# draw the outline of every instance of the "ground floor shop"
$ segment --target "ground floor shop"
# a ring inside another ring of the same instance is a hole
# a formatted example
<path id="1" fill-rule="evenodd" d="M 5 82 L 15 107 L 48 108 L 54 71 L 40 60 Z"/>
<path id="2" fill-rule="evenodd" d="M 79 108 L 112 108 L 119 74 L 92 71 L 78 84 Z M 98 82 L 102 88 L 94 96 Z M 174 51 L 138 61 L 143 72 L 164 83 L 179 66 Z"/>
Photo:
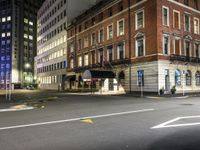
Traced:
<path id="1" fill-rule="evenodd" d="M 192 64 L 186 63 L 188 64 L 177 62 L 173 62 L 162 60 L 164 61 L 158 61 L 139 63 L 132 64 L 132 65 L 119 68 L 114 68 L 109 70 L 105 70 L 101 71 L 97 69 L 93 74 L 92 70 L 86 70 L 82 72 L 76 73 L 72 72 L 68 74 L 65 83 L 65 89 L 70 90 L 88 90 L 104 92 L 119 92 L 119 93 L 123 92 L 127 93 L 132 92 L 142 92 L 155 93 L 160 94 L 160 91 L 163 90 L 165 94 L 170 94 L 172 89 L 175 88 L 177 93 L 183 93 L 200 92 L 200 66 L 196 64 Z M 109 71 L 113 76 L 108 75 L 107 73 L 102 71 Z"/>

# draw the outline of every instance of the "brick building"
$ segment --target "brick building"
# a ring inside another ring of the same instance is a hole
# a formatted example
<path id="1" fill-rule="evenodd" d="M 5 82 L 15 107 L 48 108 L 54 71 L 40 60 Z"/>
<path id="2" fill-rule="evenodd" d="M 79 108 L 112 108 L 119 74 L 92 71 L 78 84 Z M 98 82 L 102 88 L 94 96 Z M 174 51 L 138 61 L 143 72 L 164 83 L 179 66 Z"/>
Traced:
<path id="1" fill-rule="evenodd" d="M 99 3 L 72 21 L 67 30 L 68 34 L 68 50 L 67 55 L 68 61 L 67 76 L 67 88 L 95 88 L 104 91 L 138 92 L 142 90 L 146 92 L 158 92 L 159 94 L 160 89 L 164 89 L 166 93 L 170 93 L 172 87 L 176 86 L 177 92 L 193 92 L 200 91 L 200 71 L 199 67 L 200 59 L 200 27 L 199 23 L 200 15 L 200 3 L 196 0 L 107 0 Z"/>

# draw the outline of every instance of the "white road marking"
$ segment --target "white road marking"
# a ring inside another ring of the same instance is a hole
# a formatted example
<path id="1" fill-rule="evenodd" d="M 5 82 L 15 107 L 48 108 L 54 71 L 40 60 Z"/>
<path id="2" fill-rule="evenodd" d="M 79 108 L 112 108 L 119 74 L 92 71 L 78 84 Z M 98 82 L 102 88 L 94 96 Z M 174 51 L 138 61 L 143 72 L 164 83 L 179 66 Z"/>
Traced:
<path id="1" fill-rule="evenodd" d="M 169 121 L 163 123 L 159 125 L 152 127 L 151 129 L 167 128 L 177 127 L 192 126 L 200 125 L 200 122 L 189 123 L 181 124 L 175 124 L 169 125 L 172 123 L 183 119 L 187 119 L 200 118 L 200 116 L 186 116 L 184 117 L 178 117 Z"/>
<path id="2" fill-rule="evenodd" d="M 22 108 L 18 109 L 14 108 L 6 109 L 0 109 L 0 113 L 5 112 L 9 112 L 18 111 L 31 110 L 35 108 L 33 107 L 25 107 L 27 108 Z"/>
<path id="3" fill-rule="evenodd" d="M 78 121 L 86 119 L 90 119 L 101 118 L 105 117 L 116 116 L 130 114 L 142 112 L 145 112 L 154 111 L 154 109 L 142 109 L 144 110 L 139 110 L 131 111 L 116 113 L 107 114 L 94 116 L 83 117 L 70 119 L 62 120 L 55 121 L 45 122 L 30 124 L 19 125 L 15 126 L 2 127 L 1 126 L 0 131 L 3 130 L 13 129 L 22 128 L 29 127 L 38 126 L 52 124 L 64 123 L 69 122 Z"/>

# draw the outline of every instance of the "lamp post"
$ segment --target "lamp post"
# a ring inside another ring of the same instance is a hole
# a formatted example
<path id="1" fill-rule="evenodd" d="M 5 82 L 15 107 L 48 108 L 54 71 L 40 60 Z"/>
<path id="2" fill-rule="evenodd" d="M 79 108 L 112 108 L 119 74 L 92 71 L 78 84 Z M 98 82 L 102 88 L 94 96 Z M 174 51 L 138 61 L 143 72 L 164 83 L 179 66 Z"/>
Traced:
<path id="1" fill-rule="evenodd" d="M 32 68 L 31 67 L 31 64 L 27 62 L 26 64 L 25 62 L 24 68 L 25 66 L 24 79 L 24 83 L 27 82 L 28 79 L 31 80 L 28 78 L 29 74 L 28 69 Z"/>

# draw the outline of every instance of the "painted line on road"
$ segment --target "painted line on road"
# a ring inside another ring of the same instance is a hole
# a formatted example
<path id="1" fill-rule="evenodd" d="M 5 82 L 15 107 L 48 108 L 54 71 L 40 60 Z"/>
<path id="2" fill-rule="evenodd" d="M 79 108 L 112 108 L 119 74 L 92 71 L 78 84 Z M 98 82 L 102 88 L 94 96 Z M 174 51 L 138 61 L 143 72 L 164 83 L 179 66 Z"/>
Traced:
<path id="1" fill-rule="evenodd" d="M 19 108 L 21 109 L 17 108 L 4 109 L 0 109 L 0 113 L 7 112 L 12 112 L 19 111 L 32 110 L 35 108 L 33 107 L 28 107 L 26 108 Z"/>
<path id="2" fill-rule="evenodd" d="M 0 131 L 5 130 L 14 129 L 21 128 L 30 127 L 39 126 L 53 124 L 63 123 L 70 122 L 78 121 L 83 120 L 90 119 L 101 118 L 115 116 L 124 115 L 137 113 L 141 112 L 145 112 L 154 111 L 154 109 L 144 109 L 140 110 L 130 111 L 124 112 L 114 113 L 101 115 L 93 116 L 83 117 L 70 119 L 62 120 L 55 121 L 45 122 L 38 123 L 28 124 L 14 126 L 2 127 L 1 126 Z"/>
<path id="3" fill-rule="evenodd" d="M 153 127 L 150 129 L 154 129 L 167 128 L 179 127 L 192 126 L 200 125 L 200 122 L 189 123 L 175 124 L 170 125 L 171 123 L 184 119 L 186 120 L 187 119 L 200 118 L 200 116 L 187 116 L 183 117 L 178 117 L 169 121 L 163 123 L 159 125 Z"/>

